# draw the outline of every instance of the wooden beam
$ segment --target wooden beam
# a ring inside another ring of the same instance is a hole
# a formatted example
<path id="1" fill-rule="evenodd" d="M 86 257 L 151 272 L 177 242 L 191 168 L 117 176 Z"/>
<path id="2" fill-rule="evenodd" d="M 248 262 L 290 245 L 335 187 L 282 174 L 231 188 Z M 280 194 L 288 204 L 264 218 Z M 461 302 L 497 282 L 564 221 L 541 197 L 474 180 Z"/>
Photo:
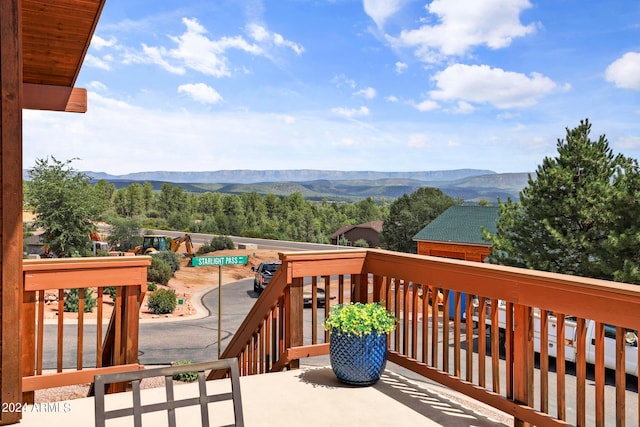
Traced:
<path id="1" fill-rule="evenodd" d="M 22 282 L 22 107 L 21 0 L 0 0 L 0 245 L 0 400 L 1 404 L 20 402 L 22 397 L 22 387 L 21 338 Z M 0 425 L 15 423 L 21 419 L 21 413 L 0 411 Z"/>
<path id="2" fill-rule="evenodd" d="M 74 371 L 52 374 L 43 375 L 25 376 L 22 380 L 23 391 L 30 391 L 87 383 L 92 383 L 95 375 L 121 372 L 125 372 L 144 369 L 144 366 L 136 363 L 130 364 L 107 367 L 85 369 L 81 371 Z"/>
<path id="3" fill-rule="evenodd" d="M 85 113 L 87 110 L 87 93 L 86 89 L 41 84 L 23 83 L 23 108 L 35 110 L 45 110 L 67 112 Z"/>

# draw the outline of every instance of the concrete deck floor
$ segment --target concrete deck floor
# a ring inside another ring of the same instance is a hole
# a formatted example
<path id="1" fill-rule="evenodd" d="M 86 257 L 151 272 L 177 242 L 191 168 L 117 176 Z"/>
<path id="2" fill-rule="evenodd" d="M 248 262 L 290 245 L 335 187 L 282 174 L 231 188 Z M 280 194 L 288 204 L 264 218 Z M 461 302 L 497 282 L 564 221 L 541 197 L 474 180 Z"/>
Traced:
<path id="1" fill-rule="evenodd" d="M 421 426 L 486 427 L 506 424 L 471 405 L 452 399 L 438 392 L 438 387 L 415 381 L 397 373 L 387 370 L 379 382 L 371 387 L 357 387 L 349 386 L 338 381 L 329 367 L 304 367 L 298 370 L 250 376 L 241 378 L 241 389 L 245 426 L 306 426 L 391 426 L 408 425 Z M 85 427 L 94 425 L 94 398 L 83 398 L 52 404 L 27 406 L 20 425 L 28 427 L 45 426 Z M 210 420 L 212 426 L 233 424 L 233 415 L 231 402 L 210 404 Z M 178 426 L 200 426 L 199 407 L 190 407 L 177 410 Z M 107 396 L 107 410 L 131 405 L 131 393 L 120 393 Z M 143 416 L 143 425 L 158 427 L 167 425 L 166 413 L 156 413 Z M 142 391 L 142 403 L 156 402 L 164 398 L 164 387 Z M 175 386 L 176 398 L 187 396 L 197 396 L 197 383 Z M 208 381 L 208 389 L 216 393 L 230 390 L 230 380 Z M 133 425 L 132 418 L 107 421 L 107 426 L 122 426 Z"/>

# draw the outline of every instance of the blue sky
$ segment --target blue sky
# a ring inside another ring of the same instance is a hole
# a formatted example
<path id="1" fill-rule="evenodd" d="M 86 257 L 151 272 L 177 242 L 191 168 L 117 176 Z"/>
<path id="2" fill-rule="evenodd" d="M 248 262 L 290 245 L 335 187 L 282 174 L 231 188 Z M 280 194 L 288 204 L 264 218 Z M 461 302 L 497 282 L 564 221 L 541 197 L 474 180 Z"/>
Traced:
<path id="1" fill-rule="evenodd" d="M 76 86 L 89 89 L 87 114 L 24 111 L 24 168 L 32 167 L 36 158 L 73 159 L 75 169 L 121 174 L 142 171 L 209 171 L 227 169 L 301 169 L 407 171 L 477 168 L 505 172 L 532 172 L 545 156 L 555 156 L 557 140 L 586 117 L 593 123 L 592 140 L 605 133 L 614 151 L 640 159 L 640 2 L 633 0 L 609 2 L 585 0 L 254 0 L 210 0 L 153 1 L 107 0 Z"/>

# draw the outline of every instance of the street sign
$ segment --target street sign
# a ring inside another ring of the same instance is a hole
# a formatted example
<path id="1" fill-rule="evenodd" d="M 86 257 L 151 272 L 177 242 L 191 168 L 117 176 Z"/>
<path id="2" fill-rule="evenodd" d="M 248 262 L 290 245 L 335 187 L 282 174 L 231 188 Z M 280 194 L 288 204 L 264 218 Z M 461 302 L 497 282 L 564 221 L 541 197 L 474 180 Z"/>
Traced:
<path id="1" fill-rule="evenodd" d="M 248 263 L 248 256 L 219 256 L 197 257 L 192 258 L 192 266 L 216 266 L 237 265 L 241 264 L 244 265 Z"/>

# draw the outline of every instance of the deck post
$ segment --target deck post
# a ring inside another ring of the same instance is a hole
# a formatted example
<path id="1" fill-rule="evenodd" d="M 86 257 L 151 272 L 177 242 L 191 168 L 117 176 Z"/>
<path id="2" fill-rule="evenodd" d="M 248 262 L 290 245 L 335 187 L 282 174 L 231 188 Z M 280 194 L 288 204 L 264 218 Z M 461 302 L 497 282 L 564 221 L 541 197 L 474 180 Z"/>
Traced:
<path id="1" fill-rule="evenodd" d="M 533 340 L 534 336 L 533 331 L 533 313 L 531 307 L 524 306 L 520 304 L 514 304 L 514 322 L 513 345 L 513 386 L 514 400 L 519 403 L 529 406 L 533 406 L 534 400 L 534 357 Z M 528 427 L 532 425 L 517 418 L 514 421 L 514 427 Z"/>
<path id="2" fill-rule="evenodd" d="M 22 394 L 21 337 L 20 339 L 23 281 L 22 270 L 22 103 L 21 2 L 17 0 L 0 0 L 0 183 L 1 187 L 0 212 L 0 403 L 22 402 Z M 16 423 L 22 418 L 20 412 L 10 412 L 0 411 L 0 425 Z"/>

